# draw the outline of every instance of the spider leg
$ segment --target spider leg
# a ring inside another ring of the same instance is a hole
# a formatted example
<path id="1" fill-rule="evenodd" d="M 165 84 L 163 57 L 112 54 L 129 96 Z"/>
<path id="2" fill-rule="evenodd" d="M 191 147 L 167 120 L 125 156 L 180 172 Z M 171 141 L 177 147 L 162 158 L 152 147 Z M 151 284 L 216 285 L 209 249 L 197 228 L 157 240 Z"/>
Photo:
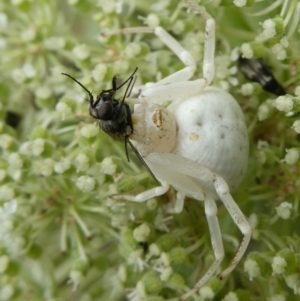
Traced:
<path id="1" fill-rule="evenodd" d="M 162 27 L 158 26 L 154 28 L 148 27 L 135 27 L 122 29 L 117 32 L 124 34 L 143 33 L 153 33 L 179 58 L 186 67 L 166 77 L 160 81 L 154 84 L 161 84 L 181 82 L 189 80 L 193 75 L 195 71 L 196 67 L 196 63 L 193 57 L 190 52 L 185 49 L 165 30 Z"/>
<path id="2" fill-rule="evenodd" d="M 203 77 L 206 81 L 206 85 L 210 85 L 213 80 L 214 76 L 214 71 L 215 65 L 214 61 L 215 49 L 215 22 L 213 18 L 208 14 L 203 6 L 199 6 L 194 0 L 181 0 L 185 3 L 191 8 L 201 15 L 203 16 L 206 21 L 205 33 L 204 48 L 203 67 L 202 65 L 203 71 Z"/>
<path id="3" fill-rule="evenodd" d="M 221 200 L 227 209 L 233 220 L 243 235 L 243 238 L 233 259 L 228 267 L 222 272 L 217 276 L 221 279 L 228 275 L 237 265 L 243 256 L 246 250 L 251 238 L 252 229 L 249 223 L 240 209 L 233 199 L 230 193 L 229 194 L 229 189 L 227 184 L 223 178 L 216 176 L 214 183 L 217 192 Z"/>
<path id="4" fill-rule="evenodd" d="M 160 85 L 156 84 L 144 86 L 138 98 L 126 98 L 125 100 L 133 104 L 142 103 L 146 101 L 150 103 L 162 104 L 167 101 L 172 101 L 184 99 L 199 94 L 206 87 L 206 83 L 205 79 L 200 79 L 192 81 L 187 81 L 175 83 L 165 84 Z"/>
<path id="5" fill-rule="evenodd" d="M 132 195 L 123 194 L 115 195 L 111 196 L 115 199 L 121 199 L 134 202 L 143 202 L 155 197 L 162 195 L 169 189 L 169 185 L 164 182 L 161 181 L 161 186 L 158 186 L 154 188 L 147 190 L 139 194 L 134 196 Z"/>
<path id="6" fill-rule="evenodd" d="M 150 153 L 146 159 L 154 173 L 159 177 L 166 179 L 166 173 L 170 174 L 166 181 L 179 191 L 190 195 L 198 200 L 204 200 L 206 214 L 211 236 L 211 241 L 215 256 L 215 260 L 203 277 L 202 277 L 190 291 L 178 298 L 172 300 L 185 300 L 200 288 L 212 276 L 219 266 L 224 256 L 223 244 L 221 238 L 219 223 L 217 219 L 217 209 L 209 191 L 209 187 L 214 189 L 216 193 L 227 209 L 233 220 L 243 235 L 243 238 L 235 255 L 228 268 L 218 275 L 221 280 L 232 271 L 240 261 L 244 254 L 251 238 L 251 226 L 240 209 L 233 199 L 229 191 L 229 187 L 224 179 L 203 166 L 183 157 L 169 153 L 160 154 L 156 153 Z M 201 199 L 193 190 L 191 183 L 188 187 L 185 183 L 183 188 L 175 177 L 176 173 L 183 178 L 190 178 L 190 181 L 193 182 L 192 178 L 199 180 L 202 186 L 207 187 Z"/>
<path id="7" fill-rule="evenodd" d="M 215 259 L 209 268 L 200 280 L 196 283 L 192 289 L 178 298 L 169 300 L 169 301 L 174 300 L 184 300 L 188 298 L 195 293 L 214 275 L 216 271 L 219 267 L 224 257 L 224 250 L 219 223 L 217 216 L 217 207 L 214 199 L 208 196 L 206 196 L 204 200 L 205 213 L 207 220 L 209 228 L 211 240 L 212 247 L 214 254 Z"/>

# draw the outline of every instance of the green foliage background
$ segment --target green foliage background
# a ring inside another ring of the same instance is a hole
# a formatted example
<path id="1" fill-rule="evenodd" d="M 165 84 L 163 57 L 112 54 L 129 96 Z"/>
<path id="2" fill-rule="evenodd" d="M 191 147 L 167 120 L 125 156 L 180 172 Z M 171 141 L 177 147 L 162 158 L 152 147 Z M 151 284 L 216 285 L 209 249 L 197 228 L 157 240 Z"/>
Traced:
<path id="1" fill-rule="evenodd" d="M 4 0 L 0 3 L 0 270 L 0 300 L 61 301 L 126 300 L 126 294 L 130 300 L 165 300 L 179 296 L 195 283 L 214 259 L 202 204 L 187 199 L 183 213 L 171 217 L 164 209 L 174 195 L 174 191 L 146 203 L 136 204 L 109 198 L 114 192 L 135 194 L 156 185 L 136 158 L 132 155 L 130 164 L 126 160 L 123 143 L 113 141 L 98 130 L 88 113 L 88 104 L 84 90 L 60 73 L 65 72 L 75 77 L 94 93 L 110 87 L 112 75 L 119 74 L 124 80 L 138 66 L 138 83 L 154 81 L 184 67 L 181 62 L 151 34 L 142 34 L 105 36 L 106 31 L 135 26 L 143 26 L 156 20 L 195 56 L 199 66 L 194 78 L 201 77 L 204 22 L 200 16 L 188 13 L 180 1 L 162 0 L 153 2 L 145 0 L 54 1 Z M 250 137 L 250 160 L 248 174 L 243 183 L 233 195 L 242 210 L 249 219 L 254 229 L 247 255 L 232 274 L 221 282 L 214 277 L 192 300 L 238 300 L 269 301 L 300 300 L 299 255 L 299 159 L 299 136 L 292 126 L 299 118 L 300 93 L 295 93 L 300 77 L 299 1 L 276 0 L 248 1 L 245 7 L 237 7 L 231 0 L 211 1 L 201 1 L 216 21 L 217 29 L 215 85 L 227 88 L 236 98 L 244 111 Z M 280 83 L 284 86 L 289 96 L 282 100 L 293 104 L 288 115 L 277 109 L 276 96 L 264 91 L 258 83 L 249 83 L 236 69 L 236 61 L 231 59 L 233 49 L 240 53 L 243 43 L 249 44 L 255 57 L 263 57 Z M 222 269 L 232 260 L 240 236 L 224 207 L 220 205 L 218 215 L 224 236 L 225 256 Z M 273 37 L 260 41 L 255 38 L 263 32 L 262 23 L 271 18 L 276 24 L 276 32 Z M 274 48 L 286 34 L 289 44 L 282 48 L 286 55 L 286 59 L 278 59 Z M 279 269 L 274 265 L 274 258 L 282 260 Z M 286 155 L 291 148 L 294 155 L 291 162 Z M 286 208 L 279 205 L 285 202 L 290 203 Z"/>

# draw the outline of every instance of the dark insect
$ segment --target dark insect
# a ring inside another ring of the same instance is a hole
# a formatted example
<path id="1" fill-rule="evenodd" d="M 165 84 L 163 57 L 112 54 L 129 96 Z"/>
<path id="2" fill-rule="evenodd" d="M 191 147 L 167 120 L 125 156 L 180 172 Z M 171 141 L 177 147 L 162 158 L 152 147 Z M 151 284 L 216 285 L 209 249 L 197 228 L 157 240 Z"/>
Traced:
<path id="1" fill-rule="evenodd" d="M 130 135 L 133 133 L 132 114 L 130 107 L 125 101 L 125 98 L 129 96 L 133 87 L 135 80 L 134 76 L 138 68 L 136 68 L 132 74 L 121 84 L 117 86 L 118 77 L 114 76 L 112 79 L 112 88 L 107 90 L 103 90 L 95 99 L 92 93 L 76 79 L 68 74 L 62 73 L 70 78 L 78 84 L 88 93 L 90 105 L 89 112 L 92 117 L 98 120 L 99 127 L 106 133 L 114 139 L 125 142 L 125 150 L 127 159 L 129 160 L 127 145 L 127 142 L 134 152 L 144 165 L 155 180 L 157 181 L 155 177 L 138 151 L 129 139 Z M 128 84 L 122 100 L 115 99 L 115 95 L 118 90 L 123 87 L 127 82 Z"/>
<path id="2" fill-rule="evenodd" d="M 14 128 L 17 128 L 20 123 L 22 119 L 22 116 L 12 111 L 7 111 L 5 118 L 5 123 L 10 126 Z"/>
<path id="3" fill-rule="evenodd" d="M 133 133 L 133 128 L 131 116 L 131 111 L 129 107 L 125 102 L 125 98 L 130 90 L 134 79 L 134 75 L 137 71 L 137 67 L 130 77 L 119 86 L 117 86 L 117 76 L 114 76 L 112 80 L 112 88 L 107 90 L 103 90 L 95 99 L 91 92 L 78 81 L 74 78 L 66 73 L 61 73 L 67 76 L 73 80 L 83 88 L 89 95 L 89 101 L 90 103 L 89 112 L 92 117 L 98 120 L 99 127 L 105 132 L 112 137 L 117 140 L 125 141 L 125 146 L 127 158 L 128 158 L 127 145 L 129 136 Z M 116 91 L 123 87 L 129 81 L 126 91 L 122 100 L 115 99 Z"/>
<path id="4" fill-rule="evenodd" d="M 149 249 L 149 245 L 148 242 L 144 241 L 142 241 L 138 243 L 142 248 L 144 252 L 145 255 L 147 253 Z"/>
<path id="5" fill-rule="evenodd" d="M 281 95 L 285 95 L 286 93 L 284 89 L 276 79 L 265 62 L 262 58 L 247 59 L 245 58 L 239 57 L 238 62 L 238 68 L 248 79 L 258 83 L 262 86 L 264 90 L 271 93 L 279 96 Z"/>

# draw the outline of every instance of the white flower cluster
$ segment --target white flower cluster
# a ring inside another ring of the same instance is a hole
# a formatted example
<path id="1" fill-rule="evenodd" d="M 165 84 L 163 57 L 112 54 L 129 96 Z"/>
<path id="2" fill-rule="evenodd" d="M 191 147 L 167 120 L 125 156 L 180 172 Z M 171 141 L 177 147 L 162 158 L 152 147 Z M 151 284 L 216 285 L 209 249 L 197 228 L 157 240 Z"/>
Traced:
<path id="1" fill-rule="evenodd" d="M 244 271 L 248 273 L 251 282 L 254 279 L 252 278 L 259 277 L 261 275 L 261 271 L 259 266 L 257 262 L 254 260 L 250 258 L 249 258 L 245 261 L 244 266 Z"/>
<path id="2" fill-rule="evenodd" d="M 280 218 L 285 219 L 289 219 L 291 214 L 292 207 L 293 207 L 291 203 L 286 202 L 282 202 L 278 207 L 275 207 L 277 214 Z"/>

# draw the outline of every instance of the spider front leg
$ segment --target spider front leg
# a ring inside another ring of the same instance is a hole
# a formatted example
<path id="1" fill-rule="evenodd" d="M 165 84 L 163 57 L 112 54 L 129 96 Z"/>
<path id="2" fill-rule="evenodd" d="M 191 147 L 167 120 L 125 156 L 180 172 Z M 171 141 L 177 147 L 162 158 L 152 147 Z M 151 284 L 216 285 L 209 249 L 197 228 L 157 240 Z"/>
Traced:
<path id="1" fill-rule="evenodd" d="M 201 92 L 206 86 L 210 85 L 214 77 L 214 62 L 215 40 L 215 20 L 206 12 L 204 8 L 198 5 L 191 0 L 185 0 L 184 2 L 203 16 L 206 21 L 203 64 L 203 78 L 193 81 L 188 81 L 192 76 L 196 68 L 196 63 L 191 53 L 184 48 L 166 31 L 162 27 L 158 26 L 154 28 L 148 27 L 127 28 L 117 31 L 124 34 L 137 33 L 154 33 L 183 63 L 186 67 L 176 72 L 153 84 L 139 87 L 141 91 L 139 98 L 143 100 L 149 100 L 156 103 L 161 103 L 167 100 L 182 99 Z"/>
<path id="2" fill-rule="evenodd" d="M 214 62 L 215 48 L 215 22 L 213 18 L 208 14 L 203 6 L 199 6 L 194 0 L 181 0 L 185 3 L 191 8 L 204 17 L 206 21 L 205 34 L 204 48 L 203 67 L 202 65 L 203 71 L 203 77 L 205 80 L 207 85 L 210 85 L 213 80 L 214 76 L 214 70 L 215 66 Z"/>
<path id="3" fill-rule="evenodd" d="M 118 31 L 120 33 L 125 34 L 150 33 L 154 33 L 162 43 L 164 43 L 182 62 L 186 67 L 168 76 L 153 85 L 160 84 L 183 82 L 189 80 L 193 75 L 196 69 L 196 63 L 191 53 L 182 47 L 166 30 L 159 26 L 158 26 L 154 28 L 148 27 L 141 27 L 125 28 Z"/>
<path id="4" fill-rule="evenodd" d="M 228 267 L 217 276 L 222 279 L 228 275 L 237 265 L 243 256 L 246 250 L 251 238 L 252 229 L 249 223 L 240 209 L 233 199 L 229 191 L 227 183 L 221 177 L 217 176 L 214 182 L 215 188 L 221 200 L 227 209 L 232 218 L 234 222 L 242 233 L 243 235 L 243 239 L 239 246 L 237 251 L 233 259 Z"/>
<path id="5" fill-rule="evenodd" d="M 177 298 L 169 300 L 167 301 L 180 301 L 184 300 L 188 298 L 198 291 L 215 273 L 219 267 L 224 257 L 224 250 L 219 222 L 217 216 L 217 207 L 214 199 L 207 195 L 204 200 L 205 213 L 207 220 L 209 228 L 212 248 L 214 253 L 215 260 L 214 261 L 209 268 L 202 278 L 196 283 L 193 288 L 183 295 Z"/>

